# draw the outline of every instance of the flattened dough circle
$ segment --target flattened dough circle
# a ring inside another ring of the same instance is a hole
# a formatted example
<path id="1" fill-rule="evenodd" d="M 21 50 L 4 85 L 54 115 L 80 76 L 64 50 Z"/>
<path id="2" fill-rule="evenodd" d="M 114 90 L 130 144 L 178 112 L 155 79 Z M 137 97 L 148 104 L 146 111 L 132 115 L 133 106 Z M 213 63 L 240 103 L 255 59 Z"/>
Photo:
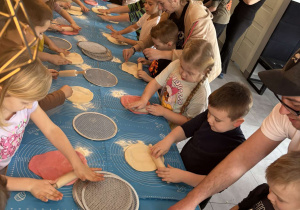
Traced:
<path id="1" fill-rule="evenodd" d="M 141 172 L 149 171 L 153 171 L 157 169 L 157 168 L 150 155 L 150 153 L 149 146 L 143 144 L 137 143 L 138 144 L 133 144 L 128 147 L 125 151 L 125 159 L 128 164 L 134 169 L 138 171 L 143 171 Z M 162 159 L 164 162 L 163 158 Z"/>
<path id="2" fill-rule="evenodd" d="M 82 64 L 84 62 L 80 54 L 76 53 L 70 53 L 69 55 L 65 56 L 66 59 L 72 62 L 73 65 Z"/>
<path id="3" fill-rule="evenodd" d="M 73 91 L 73 95 L 66 99 L 74 103 L 85 103 L 90 102 L 93 98 L 93 93 L 88 89 L 84 88 L 80 86 L 71 86 L 71 87 Z"/>
<path id="4" fill-rule="evenodd" d="M 74 10 L 70 9 L 66 9 L 67 12 L 72 15 L 79 16 L 83 14 L 81 11 Z"/>
<path id="5" fill-rule="evenodd" d="M 138 76 L 138 67 L 136 63 L 130 62 L 129 62 L 122 63 L 122 67 L 121 65 L 122 70 L 132 75 L 136 78 L 141 79 Z"/>

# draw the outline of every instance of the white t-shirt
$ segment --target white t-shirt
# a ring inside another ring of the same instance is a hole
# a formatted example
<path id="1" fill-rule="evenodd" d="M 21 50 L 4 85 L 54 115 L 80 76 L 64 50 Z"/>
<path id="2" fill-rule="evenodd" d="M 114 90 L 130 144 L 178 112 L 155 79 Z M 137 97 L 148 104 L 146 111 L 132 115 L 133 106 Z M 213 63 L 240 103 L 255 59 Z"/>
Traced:
<path id="1" fill-rule="evenodd" d="M 153 27 L 157 25 L 160 20 L 160 16 L 158 16 L 150 20 L 147 19 L 151 16 L 146 13 L 139 19 L 138 23 L 137 21 L 136 23 L 141 29 L 139 40 L 139 41 L 143 41 L 143 40 L 147 39 L 147 36 L 150 32 Z"/>
<path id="2" fill-rule="evenodd" d="M 161 102 L 162 106 L 171 110 L 176 113 L 180 113 L 180 110 L 182 106 L 191 92 L 197 84 L 192 82 L 187 82 L 181 79 L 179 72 L 180 68 L 180 63 L 179 59 L 170 63 L 155 79 L 163 87 L 161 93 Z M 189 104 L 186 109 L 185 113 L 182 114 L 189 118 L 193 118 L 207 109 L 208 103 L 208 97 L 211 92 L 211 90 L 207 79 L 206 79 L 191 100 Z"/>
<path id="3" fill-rule="evenodd" d="M 37 109 L 38 103 L 39 102 L 35 101 L 31 109 L 24 109 L 18 112 L 10 118 L 7 122 L 9 124 L 7 127 L 3 128 L 0 129 L 0 170 L 7 166 L 10 162 L 15 153 L 18 149 L 22 140 L 25 128 L 29 122 L 31 113 Z"/>
<path id="4" fill-rule="evenodd" d="M 279 110 L 281 105 L 279 102 L 274 108 L 267 118 L 263 121 L 261 128 L 261 130 L 265 136 L 275 141 L 281 141 L 287 138 L 291 139 L 291 141 L 288 148 L 288 151 L 300 151 L 300 131 L 295 128 L 290 121 L 286 115 L 280 115 Z"/>

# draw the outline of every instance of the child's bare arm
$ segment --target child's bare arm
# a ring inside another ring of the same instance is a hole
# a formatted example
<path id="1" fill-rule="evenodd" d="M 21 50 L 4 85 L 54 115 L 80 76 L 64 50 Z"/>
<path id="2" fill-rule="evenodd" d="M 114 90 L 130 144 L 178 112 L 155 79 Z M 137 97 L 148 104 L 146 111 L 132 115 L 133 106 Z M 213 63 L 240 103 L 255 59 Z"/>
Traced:
<path id="1" fill-rule="evenodd" d="M 149 82 L 154 79 L 153 77 L 149 76 L 146 72 L 142 70 L 138 70 L 138 77 L 142 79 L 146 82 Z"/>
<path id="2" fill-rule="evenodd" d="M 130 12 L 130 11 L 127 5 L 123 5 L 125 6 L 114 7 L 116 8 L 104 9 L 99 9 L 100 12 L 109 14 L 112 13 L 126 13 Z"/>
<path id="3" fill-rule="evenodd" d="M 9 191 L 27 191 L 31 192 L 32 195 L 38 199 L 43 200 L 41 201 L 47 202 L 48 200 L 52 200 L 57 201 L 62 199 L 63 195 L 62 193 L 55 189 L 55 188 L 51 185 L 56 183 L 56 181 L 50 180 L 41 180 L 29 178 L 24 178 L 10 177 L 6 176 L 7 182 L 7 187 Z"/>
<path id="4" fill-rule="evenodd" d="M 181 125 L 188 121 L 189 119 L 186 117 L 180 114 L 174 112 L 158 104 L 154 104 L 154 105 L 147 106 L 146 108 L 149 113 L 156 116 L 162 116 L 165 118 L 169 121 L 177 125 Z"/>
<path id="5" fill-rule="evenodd" d="M 151 155 L 152 155 L 157 158 L 161 156 L 162 155 L 166 154 L 169 150 L 172 144 L 175 143 L 179 142 L 185 139 L 186 139 L 185 133 L 184 132 L 181 126 L 178 126 L 172 130 L 165 138 L 157 143 L 152 147 L 151 148 Z"/>
<path id="6" fill-rule="evenodd" d="M 80 27 L 79 27 L 73 19 L 68 12 L 63 9 L 60 9 L 62 10 L 58 13 L 69 22 L 71 26 L 72 27 L 77 30 L 79 30 L 82 28 Z"/>
<path id="7" fill-rule="evenodd" d="M 229 210 L 239 210 L 239 206 L 237 205 L 233 207 Z"/>
<path id="8" fill-rule="evenodd" d="M 167 168 L 159 168 L 156 172 L 158 176 L 162 178 L 162 182 L 163 181 L 175 183 L 183 182 L 184 183 L 194 187 L 198 185 L 206 176 L 202 175 L 195 174 L 190 172 L 186 171 L 176 168 L 172 168 L 169 164 Z"/>
<path id="9" fill-rule="evenodd" d="M 118 32 L 121 34 L 125 34 L 136 31 L 136 30 L 140 28 L 136 23 L 132 25 L 131 25 L 124 29 Z"/>
<path id="10" fill-rule="evenodd" d="M 64 65 L 72 63 L 68 60 L 59 55 L 51 54 L 43 52 L 39 52 L 38 55 L 38 56 L 41 60 L 42 61 L 46 61 L 52 63 L 56 65 Z"/>
<path id="11" fill-rule="evenodd" d="M 131 108 L 141 109 L 145 107 L 149 100 L 154 94 L 156 91 L 162 87 L 156 80 L 151 80 L 153 81 L 149 82 L 144 91 L 142 95 L 140 100 L 130 104 L 125 107 L 128 109 L 133 109 Z"/>
<path id="12" fill-rule="evenodd" d="M 67 137 L 64 133 L 58 126 L 54 124 L 43 110 L 38 106 L 36 110 L 31 114 L 31 119 L 42 132 L 49 141 L 68 159 L 72 166 L 77 177 L 83 180 L 98 181 L 103 180 L 103 175 L 96 173 L 86 165 L 83 164 L 70 143 Z M 97 169 L 100 170 L 102 169 Z"/>
<path id="13" fill-rule="evenodd" d="M 49 46 L 49 49 L 58 53 L 64 53 L 62 54 L 66 55 L 70 54 L 70 52 L 64 49 L 58 47 L 48 36 L 44 35 L 43 34 L 45 44 Z"/>
<path id="14" fill-rule="evenodd" d="M 82 11 L 84 12 L 88 12 L 90 10 L 79 0 L 71 0 L 74 2 L 78 5 L 79 5 Z"/>
<path id="15" fill-rule="evenodd" d="M 113 37 L 119 41 L 122 42 L 124 42 L 130 45 L 134 45 L 138 42 L 135 40 L 134 40 L 121 36 L 123 35 L 117 34 L 112 34 L 112 38 Z"/>

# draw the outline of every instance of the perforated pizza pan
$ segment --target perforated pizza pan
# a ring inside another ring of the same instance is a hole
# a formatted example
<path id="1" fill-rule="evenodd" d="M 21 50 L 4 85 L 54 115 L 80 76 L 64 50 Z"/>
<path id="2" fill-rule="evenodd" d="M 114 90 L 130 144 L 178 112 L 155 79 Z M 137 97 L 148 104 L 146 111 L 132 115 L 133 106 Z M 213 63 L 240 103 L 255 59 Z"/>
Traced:
<path id="1" fill-rule="evenodd" d="M 77 132 L 82 136 L 88 139 L 100 141 L 103 140 L 107 140 L 114 137 L 116 135 L 117 131 L 117 126 L 113 120 L 107 116 L 96 112 L 86 112 L 78 115 L 73 119 L 73 126 L 76 132 Z"/>
<path id="2" fill-rule="evenodd" d="M 107 51 L 109 52 L 103 54 L 97 53 L 92 53 L 87 51 L 83 49 L 81 49 L 84 54 L 93 59 L 99 61 L 109 61 L 113 59 L 113 57 L 110 51 Z"/>
<path id="3" fill-rule="evenodd" d="M 115 86 L 118 82 L 118 80 L 116 76 L 110 72 L 107 71 L 102 69 L 96 68 L 90 68 L 92 69 L 87 69 L 85 74 L 84 75 L 85 78 L 91 83 L 98 86 L 107 87 L 111 87 Z"/>
<path id="4" fill-rule="evenodd" d="M 52 36 L 48 36 L 54 44 L 58 46 L 58 47 L 66 50 L 70 50 L 72 48 L 72 44 L 68 41 L 64 39 L 57 37 Z M 46 44 L 45 47 L 49 48 Z"/>
<path id="5" fill-rule="evenodd" d="M 88 52 L 93 53 L 106 54 L 108 50 L 105 46 L 102 45 L 95 42 L 85 41 L 79 41 L 77 44 L 78 47 Z"/>

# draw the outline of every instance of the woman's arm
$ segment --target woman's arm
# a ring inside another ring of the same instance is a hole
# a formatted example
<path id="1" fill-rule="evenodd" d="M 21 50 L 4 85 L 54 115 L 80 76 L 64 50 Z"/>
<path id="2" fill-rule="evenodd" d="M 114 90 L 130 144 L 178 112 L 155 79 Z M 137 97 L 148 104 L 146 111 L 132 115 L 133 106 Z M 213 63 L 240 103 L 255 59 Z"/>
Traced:
<path id="1" fill-rule="evenodd" d="M 244 2 L 245 3 L 249 5 L 252 5 L 260 1 L 261 0 L 243 0 Z"/>

